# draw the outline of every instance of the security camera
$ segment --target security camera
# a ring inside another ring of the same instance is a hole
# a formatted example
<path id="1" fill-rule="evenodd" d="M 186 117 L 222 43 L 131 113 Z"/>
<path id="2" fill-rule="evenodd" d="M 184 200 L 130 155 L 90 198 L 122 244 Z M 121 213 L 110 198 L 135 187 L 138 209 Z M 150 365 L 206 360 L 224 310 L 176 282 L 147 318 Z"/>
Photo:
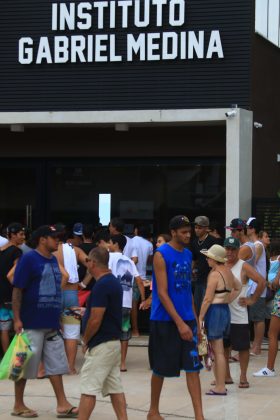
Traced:
<path id="1" fill-rule="evenodd" d="M 254 122 L 254 127 L 258 129 L 258 128 L 262 128 L 263 126 L 264 125 L 258 122 Z"/>
<path id="2" fill-rule="evenodd" d="M 225 113 L 226 117 L 231 118 L 235 116 L 236 116 L 237 112 L 236 110 L 231 110 Z"/>

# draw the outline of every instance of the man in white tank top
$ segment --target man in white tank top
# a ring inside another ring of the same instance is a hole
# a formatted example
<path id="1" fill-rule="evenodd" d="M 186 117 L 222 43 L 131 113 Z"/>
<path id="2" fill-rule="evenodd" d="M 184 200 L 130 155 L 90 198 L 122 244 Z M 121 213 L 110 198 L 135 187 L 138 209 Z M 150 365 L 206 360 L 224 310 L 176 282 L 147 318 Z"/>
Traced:
<path id="1" fill-rule="evenodd" d="M 266 286 L 258 300 L 250 309 L 249 313 L 249 317 L 250 321 L 254 323 L 254 342 L 253 342 L 250 354 L 253 356 L 260 355 L 261 353 L 261 346 L 265 330 L 266 308 L 266 303 L 265 299 L 266 295 Z M 266 255 L 264 246 L 259 239 L 258 235 L 262 228 L 261 224 L 256 218 L 250 217 L 247 222 L 247 230 L 250 241 L 254 244 L 256 252 L 255 269 L 262 277 L 266 279 L 267 275 L 266 264 Z M 249 284 L 250 288 L 247 295 L 252 295 L 255 291 L 256 287 L 256 283 L 252 279 Z"/>
<path id="2" fill-rule="evenodd" d="M 240 295 L 235 298 L 233 291 L 232 294 L 233 301 L 232 299 L 229 306 L 231 315 L 230 345 L 232 349 L 239 352 L 240 372 L 241 370 L 239 388 L 248 388 L 249 384 L 247 378 L 247 370 L 249 361 L 250 335 L 248 315 L 247 306 L 253 305 L 258 299 L 265 287 L 265 279 L 249 264 L 238 257 L 240 246 L 239 242 L 236 238 L 230 237 L 225 239 L 224 246 L 226 250 L 227 263 L 225 264 L 229 267 L 236 278 L 242 285 L 242 289 Z M 254 292 L 250 297 L 246 297 L 249 281 L 249 279 L 253 279 L 256 284 L 256 288 Z M 227 378 L 230 378 L 229 365 Z M 229 350 L 227 347 L 225 352 L 229 354 Z"/>

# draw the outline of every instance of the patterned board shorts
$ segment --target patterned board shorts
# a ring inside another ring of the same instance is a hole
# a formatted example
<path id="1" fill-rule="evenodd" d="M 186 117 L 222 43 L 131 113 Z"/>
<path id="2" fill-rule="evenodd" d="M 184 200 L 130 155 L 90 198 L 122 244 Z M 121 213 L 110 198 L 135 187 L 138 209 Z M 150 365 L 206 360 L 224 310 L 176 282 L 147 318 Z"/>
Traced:
<path id="1" fill-rule="evenodd" d="M 273 308 L 271 314 L 272 315 L 279 317 L 280 317 L 280 291 L 278 291 L 275 295 L 275 296 L 273 300 Z"/>

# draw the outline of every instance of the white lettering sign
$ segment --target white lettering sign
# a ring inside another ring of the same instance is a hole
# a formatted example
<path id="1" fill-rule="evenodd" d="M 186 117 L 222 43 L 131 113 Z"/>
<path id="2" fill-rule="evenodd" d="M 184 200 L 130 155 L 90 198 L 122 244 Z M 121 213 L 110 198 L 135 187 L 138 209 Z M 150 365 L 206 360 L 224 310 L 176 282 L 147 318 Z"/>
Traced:
<path id="1" fill-rule="evenodd" d="M 18 44 L 18 60 L 20 64 L 50 64 L 106 62 L 175 60 L 220 59 L 224 58 L 224 53 L 220 31 L 215 29 L 207 31 L 201 30 L 186 30 L 188 10 L 188 2 L 184 0 L 94 0 L 96 1 L 66 2 L 54 2 L 51 6 L 51 20 L 50 25 L 53 35 L 48 37 L 43 34 L 38 39 L 27 36 L 20 38 Z"/>

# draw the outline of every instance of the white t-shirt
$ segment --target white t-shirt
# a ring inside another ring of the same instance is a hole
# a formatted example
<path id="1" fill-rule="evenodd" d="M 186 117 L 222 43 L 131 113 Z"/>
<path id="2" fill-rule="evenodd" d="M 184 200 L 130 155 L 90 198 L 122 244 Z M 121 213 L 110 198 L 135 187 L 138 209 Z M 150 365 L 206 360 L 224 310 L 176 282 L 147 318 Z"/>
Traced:
<path id="1" fill-rule="evenodd" d="M 137 255 L 138 261 L 136 265 L 137 268 L 140 276 L 142 279 L 146 279 L 147 263 L 148 257 L 152 255 L 153 255 L 153 246 L 151 242 L 139 236 L 135 236 L 132 240 Z"/>
<path id="2" fill-rule="evenodd" d="M 5 245 L 9 242 L 8 239 L 0 235 L 0 247 L 4 246 Z"/>
<path id="3" fill-rule="evenodd" d="M 125 246 L 123 251 L 123 255 L 127 256 L 129 258 L 136 257 L 137 255 L 137 254 L 133 245 L 133 243 L 132 239 L 127 236 L 125 236 L 127 240 L 127 242 Z"/>
<path id="4" fill-rule="evenodd" d="M 123 289 L 123 299 L 122 306 L 125 308 L 132 308 L 132 290 L 133 286 L 134 278 L 140 276 L 136 268 L 135 263 L 131 259 L 119 252 L 110 252 L 109 257 L 109 268 L 112 272 L 113 275 L 119 279 Z"/>

